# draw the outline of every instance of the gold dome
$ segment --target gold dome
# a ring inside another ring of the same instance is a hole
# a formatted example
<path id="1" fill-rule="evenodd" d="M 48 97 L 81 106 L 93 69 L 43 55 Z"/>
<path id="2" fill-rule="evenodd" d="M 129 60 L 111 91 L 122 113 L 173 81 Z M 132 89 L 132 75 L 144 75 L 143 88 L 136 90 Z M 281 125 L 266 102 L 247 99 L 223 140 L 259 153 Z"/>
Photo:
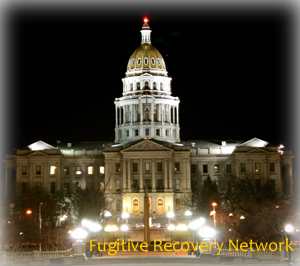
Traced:
<path id="1" fill-rule="evenodd" d="M 127 72 L 126 75 L 129 76 L 135 76 L 140 75 L 146 73 L 153 75 L 167 76 L 167 73 L 165 63 L 162 56 L 157 49 L 150 44 L 148 43 L 144 43 L 134 51 L 129 60 L 127 68 Z"/>

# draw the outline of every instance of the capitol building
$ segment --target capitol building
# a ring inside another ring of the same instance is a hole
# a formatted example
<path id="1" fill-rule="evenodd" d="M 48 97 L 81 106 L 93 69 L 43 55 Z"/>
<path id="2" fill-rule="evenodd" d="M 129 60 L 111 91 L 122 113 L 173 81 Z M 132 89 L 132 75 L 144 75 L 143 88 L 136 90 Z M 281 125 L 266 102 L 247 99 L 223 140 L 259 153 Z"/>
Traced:
<path id="1" fill-rule="evenodd" d="M 180 97 L 172 95 L 171 79 L 168 75 L 166 64 L 163 57 L 151 42 L 151 29 L 146 19 L 141 31 L 141 44 L 132 54 L 127 64 L 127 70 L 123 79 L 123 92 L 114 102 L 115 110 L 115 142 L 104 141 L 72 143 L 63 143 L 59 141 L 55 144 L 51 145 L 40 140 L 16 151 L 16 155 L 7 155 L 5 161 L 5 194 L 12 193 L 11 186 L 14 179 L 17 192 L 26 191 L 31 187 L 47 190 L 51 195 L 58 191 L 62 191 L 67 195 L 78 186 L 84 189 L 100 189 L 111 202 L 109 210 L 116 219 L 124 212 L 128 212 L 130 216 L 128 221 L 132 227 L 143 222 L 144 212 L 144 195 L 146 186 L 149 194 L 150 217 L 155 217 L 155 222 L 163 227 L 167 222 L 167 213 L 173 211 L 178 219 L 183 218 L 188 207 L 184 204 L 185 199 L 190 197 L 194 187 L 208 176 L 215 180 L 222 191 L 230 185 L 226 180 L 233 176 L 241 178 L 248 176 L 255 178 L 257 187 L 268 179 L 273 189 L 291 196 L 293 183 L 292 162 L 293 157 L 291 151 L 284 151 L 280 144 L 272 144 L 255 137 L 249 140 L 221 140 L 217 141 L 207 140 L 181 140 L 179 115 Z"/>

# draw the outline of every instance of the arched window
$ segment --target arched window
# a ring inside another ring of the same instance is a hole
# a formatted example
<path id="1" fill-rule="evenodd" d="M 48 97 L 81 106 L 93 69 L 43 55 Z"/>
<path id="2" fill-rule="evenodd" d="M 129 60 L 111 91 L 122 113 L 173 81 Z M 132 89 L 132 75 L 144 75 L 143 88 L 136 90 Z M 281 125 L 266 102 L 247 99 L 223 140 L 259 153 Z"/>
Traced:
<path id="1" fill-rule="evenodd" d="M 133 91 L 133 84 L 131 83 L 130 87 L 130 91 Z"/>
<path id="2" fill-rule="evenodd" d="M 133 212 L 134 214 L 138 214 L 139 208 L 139 206 L 138 199 L 134 199 L 133 202 Z"/>
<path id="3" fill-rule="evenodd" d="M 157 61 L 160 66 L 160 61 L 158 57 Z"/>
<path id="4" fill-rule="evenodd" d="M 144 61 L 144 62 L 147 66 L 148 62 L 148 58 L 145 58 Z"/>
<path id="5" fill-rule="evenodd" d="M 161 198 L 159 198 L 157 202 L 157 213 L 159 214 L 163 214 L 163 199 Z"/>
<path id="6" fill-rule="evenodd" d="M 156 90 L 156 82 L 153 82 L 153 90 Z"/>
<path id="7" fill-rule="evenodd" d="M 152 64 L 154 65 L 155 63 L 155 61 L 153 57 L 151 59 Z"/>
<path id="8" fill-rule="evenodd" d="M 145 88 L 145 90 L 149 90 L 149 86 L 148 82 L 145 82 L 144 90 Z"/>
<path id="9" fill-rule="evenodd" d="M 134 66 L 135 60 L 134 58 L 132 61 L 132 66 Z"/>
<path id="10" fill-rule="evenodd" d="M 138 82 L 137 85 L 137 90 L 140 90 L 140 82 Z"/>
<path id="11" fill-rule="evenodd" d="M 141 58 L 138 58 L 138 65 L 142 64 L 141 63 Z"/>

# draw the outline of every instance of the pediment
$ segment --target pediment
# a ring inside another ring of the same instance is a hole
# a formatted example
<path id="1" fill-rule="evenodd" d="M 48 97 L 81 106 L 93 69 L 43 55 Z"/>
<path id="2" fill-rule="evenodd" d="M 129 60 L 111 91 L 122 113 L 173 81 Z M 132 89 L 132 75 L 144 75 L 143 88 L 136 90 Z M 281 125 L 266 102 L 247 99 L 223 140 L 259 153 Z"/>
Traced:
<path id="1" fill-rule="evenodd" d="M 169 151 L 167 152 L 173 151 L 173 150 L 164 146 L 154 142 L 150 140 L 145 140 L 143 141 L 138 143 L 131 146 L 127 148 L 120 152 L 124 152 L 147 151 Z"/>
<path id="2" fill-rule="evenodd" d="M 46 142 L 40 140 L 38 141 L 27 146 L 27 147 L 33 151 L 42 150 L 56 149 L 55 147 L 51 145 L 46 143 Z"/>
<path id="3" fill-rule="evenodd" d="M 267 153 L 269 152 L 263 149 L 257 148 L 255 148 L 251 150 L 246 153 Z"/>
<path id="4" fill-rule="evenodd" d="M 269 143 L 265 141 L 255 137 L 256 138 L 254 138 L 239 145 L 240 146 L 257 147 L 263 147 L 267 145 Z"/>
<path id="5" fill-rule="evenodd" d="M 47 156 L 49 155 L 41 151 L 36 151 L 31 153 L 27 156 Z"/>

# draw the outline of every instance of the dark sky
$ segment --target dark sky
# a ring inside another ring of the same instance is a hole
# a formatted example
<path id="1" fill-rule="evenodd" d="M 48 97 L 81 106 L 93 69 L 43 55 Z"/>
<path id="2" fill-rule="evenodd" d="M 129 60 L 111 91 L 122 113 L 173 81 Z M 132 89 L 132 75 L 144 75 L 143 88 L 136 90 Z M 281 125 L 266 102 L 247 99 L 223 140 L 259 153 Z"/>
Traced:
<path id="1" fill-rule="evenodd" d="M 291 23 L 289 15 L 284 9 L 258 10 L 243 8 L 224 11 L 191 6 L 185 10 L 166 8 L 135 8 L 122 10 L 122 7 L 107 10 L 100 5 L 92 9 L 78 10 L 61 9 L 53 10 L 45 8 L 35 9 L 15 9 L 9 18 L 9 82 L 8 112 L 11 118 L 7 128 L 10 139 L 7 143 L 10 149 L 23 147 L 38 140 L 53 144 L 57 140 L 68 142 L 105 140 L 114 141 L 115 112 L 114 99 L 122 94 L 122 83 L 129 57 L 140 44 L 142 20 L 146 14 L 150 22 L 152 44 L 164 57 L 169 75 L 172 79 L 172 95 L 180 97 L 180 134 L 182 140 L 194 139 L 245 140 L 257 137 L 275 144 L 285 143 L 288 147 L 292 145 L 286 129 L 288 125 L 288 97 L 292 92 L 288 80 L 290 51 L 289 44 Z"/>

